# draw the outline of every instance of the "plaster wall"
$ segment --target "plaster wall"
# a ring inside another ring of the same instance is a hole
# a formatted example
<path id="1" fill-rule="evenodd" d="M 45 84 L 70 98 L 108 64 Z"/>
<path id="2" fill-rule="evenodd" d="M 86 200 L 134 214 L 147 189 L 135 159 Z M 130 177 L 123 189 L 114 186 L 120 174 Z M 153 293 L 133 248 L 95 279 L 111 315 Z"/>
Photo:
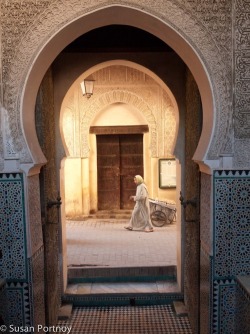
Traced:
<path id="1" fill-rule="evenodd" d="M 82 80 L 88 75 L 90 75 L 93 68 L 99 64 L 104 64 L 111 60 L 121 60 L 125 62 L 128 61 L 132 64 L 136 64 L 142 66 L 144 70 L 148 69 L 156 77 L 166 85 L 176 101 L 179 117 L 179 126 L 178 136 L 176 142 L 174 154 L 181 160 L 183 156 L 184 142 L 184 126 L 185 104 L 185 64 L 177 55 L 170 52 L 146 52 L 142 53 L 138 52 L 134 53 L 130 52 L 124 53 L 85 53 L 81 54 L 77 53 L 61 53 L 55 60 L 52 65 L 54 78 L 54 106 L 56 115 L 60 115 L 62 102 L 73 83 L 82 75 Z M 58 159 L 63 158 L 67 153 L 63 150 L 61 150 L 61 155 Z M 97 94 L 96 87 L 97 82 L 94 89 L 95 95 Z M 103 67 L 103 65 L 98 66 Z"/>
<path id="2" fill-rule="evenodd" d="M 149 133 L 144 135 L 144 178 L 149 188 L 151 198 L 177 202 L 175 189 L 159 189 L 159 175 L 158 158 L 172 158 L 177 151 L 180 158 L 183 145 L 182 130 L 179 125 L 183 120 L 178 109 L 178 105 L 170 90 L 161 79 L 157 82 L 141 67 L 131 62 L 123 61 L 107 62 L 100 64 L 96 71 L 94 66 L 91 72 L 91 77 L 95 79 L 94 95 L 89 99 L 82 95 L 79 84 L 87 74 L 81 73 L 82 67 L 66 57 L 72 66 L 67 68 L 67 62 L 63 62 L 68 70 L 63 70 L 56 61 L 53 67 L 55 78 L 55 107 L 60 116 L 60 131 L 65 154 L 70 158 L 65 160 L 65 207 L 67 216 L 86 215 L 98 209 L 96 199 L 97 195 L 96 142 L 90 139 L 89 126 L 116 126 L 149 125 Z M 170 61 L 169 67 L 173 72 L 168 73 L 168 80 L 176 90 L 179 103 L 182 107 L 182 99 L 179 92 L 183 89 L 183 83 L 181 79 L 185 68 L 179 59 L 180 68 L 175 59 L 170 63 L 171 57 L 165 54 L 165 61 Z M 63 93 L 69 77 L 74 78 L 78 72 L 78 77 L 72 84 L 63 97 Z M 175 64 L 179 75 L 174 75 Z M 80 166 L 84 161 L 85 169 Z"/>

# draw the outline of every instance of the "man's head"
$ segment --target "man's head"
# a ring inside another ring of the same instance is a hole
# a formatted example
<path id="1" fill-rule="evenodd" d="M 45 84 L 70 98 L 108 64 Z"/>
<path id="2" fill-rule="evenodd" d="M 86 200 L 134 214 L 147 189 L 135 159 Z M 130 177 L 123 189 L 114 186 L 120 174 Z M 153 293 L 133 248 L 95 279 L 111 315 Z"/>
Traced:
<path id="1" fill-rule="evenodd" d="M 143 176 L 137 175 L 134 177 L 134 181 L 137 185 L 143 183 L 144 181 L 142 177 Z"/>

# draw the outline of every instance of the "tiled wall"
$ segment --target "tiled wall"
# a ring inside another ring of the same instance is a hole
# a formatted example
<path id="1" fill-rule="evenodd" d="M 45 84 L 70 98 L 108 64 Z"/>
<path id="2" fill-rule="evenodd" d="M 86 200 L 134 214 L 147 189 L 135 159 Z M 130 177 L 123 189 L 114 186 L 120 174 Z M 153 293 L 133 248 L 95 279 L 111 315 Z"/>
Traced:
<path id="1" fill-rule="evenodd" d="M 27 231 L 25 216 L 24 179 L 21 173 L 0 174 L 0 217 L 1 221 L 0 248 L 1 253 L 0 266 L 0 278 L 4 278 L 6 281 L 4 293 L 6 298 L 4 303 L 7 321 L 6 325 L 12 324 L 16 326 L 28 326 L 34 324 L 34 300 L 39 299 L 41 305 L 42 298 L 37 297 L 43 293 L 43 288 L 39 288 L 43 284 L 43 272 L 35 267 L 39 266 L 43 268 L 40 258 L 43 259 L 43 251 L 38 251 L 36 255 L 31 258 L 27 257 L 27 241 L 26 237 Z M 38 284 L 35 279 L 34 273 L 40 273 Z M 44 318 L 40 317 L 39 322 Z"/>
<path id="2" fill-rule="evenodd" d="M 1 227 L 0 242 L 2 255 L 0 269 L 0 277 L 6 279 L 6 294 L 8 302 L 8 310 L 7 308 L 9 324 L 24 325 L 24 322 L 28 324 L 30 317 L 30 312 L 29 307 L 24 306 L 29 300 L 28 269 L 26 260 L 27 256 L 25 220 L 24 193 L 23 178 L 22 174 L 17 173 L 15 174 L 0 174 L 0 203 Z"/>
<path id="3" fill-rule="evenodd" d="M 250 310 L 250 276 L 246 278 L 245 278 L 248 282 L 248 288 L 245 288 L 247 287 L 241 284 L 243 283 L 237 280 L 236 301 L 236 324 L 235 333 L 247 334 L 250 333 L 250 318 L 249 314 Z"/>
<path id="4" fill-rule="evenodd" d="M 8 323 L 7 315 L 6 298 L 6 289 L 5 280 L 1 279 L 0 280 L 0 326 L 5 324 Z"/>
<path id="5" fill-rule="evenodd" d="M 0 276 L 10 282 L 25 282 L 27 279 L 27 275 L 26 254 L 27 252 L 25 240 L 25 223 L 24 219 L 25 215 L 24 203 L 23 182 L 22 174 L 0 174 L 0 207 L 1 225 L 0 244 L 2 256 L 0 264 Z"/>
<path id="6" fill-rule="evenodd" d="M 249 244 L 250 236 L 250 175 L 249 171 L 214 171 L 213 185 L 214 189 L 213 195 L 214 211 L 213 222 L 213 265 L 210 271 L 213 273 L 212 306 L 212 321 L 213 327 L 210 333 L 222 333 L 233 334 L 237 325 L 235 316 L 237 307 L 236 300 L 236 275 L 250 275 L 250 248 Z"/>

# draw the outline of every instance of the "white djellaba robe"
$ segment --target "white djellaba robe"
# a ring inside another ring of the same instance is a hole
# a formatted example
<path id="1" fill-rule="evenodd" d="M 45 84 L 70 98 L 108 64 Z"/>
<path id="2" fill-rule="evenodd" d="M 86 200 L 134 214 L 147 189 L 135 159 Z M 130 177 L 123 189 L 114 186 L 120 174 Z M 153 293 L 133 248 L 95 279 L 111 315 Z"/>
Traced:
<path id="1" fill-rule="evenodd" d="M 133 210 L 131 218 L 129 223 L 129 227 L 141 229 L 147 229 L 145 228 L 153 229 L 153 226 L 150 217 L 150 209 L 148 195 L 148 191 L 146 186 L 144 183 L 140 183 L 142 184 L 137 185 L 136 191 L 136 195 L 134 196 L 134 200 L 136 203 Z"/>

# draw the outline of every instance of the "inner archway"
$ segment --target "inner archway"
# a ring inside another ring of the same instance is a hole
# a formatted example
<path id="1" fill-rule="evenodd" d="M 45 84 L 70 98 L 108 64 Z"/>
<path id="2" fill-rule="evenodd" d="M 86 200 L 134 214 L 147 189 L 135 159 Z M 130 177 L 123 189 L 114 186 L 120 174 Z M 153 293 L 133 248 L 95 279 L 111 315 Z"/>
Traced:
<path id="1" fill-rule="evenodd" d="M 65 148 L 69 158 L 64 161 L 66 189 L 65 193 L 66 213 L 70 216 L 85 216 L 98 211 L 98 197 L 96 151 L 98 133 L 112 134 L 113 131 L 128 135 L 129 130 L 143 133 L 143 155 L 144 177 L 149 189 L 150 196 L 167 201 L 175 202 L 180 213 L 179 204 L 177 200 L 177 192 L 176 188 L 159 188 L 159 158 L 174 159 L 174 149 L 176 144 L 179 124 L 179 112 L 176 101 L 168 87 L 153 73 L 144 67 L 128 61 L 117 60 L 100 64 L 78 78 L 68 91 L 62 104 L 61 115 L 61 132 Z M 174 235 L 172 241 L 178 239 L 178 245 L 180 249 L 177 253 L 177 242 L 173 244 L 173 249 L 166 251 L 166 255 L 155 255 L 154 264 L 158 263 L 157 258 L 164 257 L 166 265 L 174 252 L 180 255 L 178 261 L 180 281 L 181 264 L 181 213 L 178 217 L 178 237 Z M 87 100 L 80 92 L 80 83 L 89 73 L 95 80 L 94 96 Z M 98 262 L 92 260 L 86 261 L 80 254 L 74 266 L 83 267 L 87 265 L 97 266 Z M 180 166 L 177 170 L 179 180 L 177 188 L 180 189 L 181 171 Z M 172 266 L 177 266 L 177 256 L 175 255 L 175 262 L 170 261 Z M 74 129 L 81 129 L 77 137 Z M 102 248 L 103 241 L 100 245 L 99 253 L 103 252 Z M 76 202 L 79 202 L 78 212 L 76 212 Z M 120 266 L 126 266 L 121 261 Z M 91 128 L 95 129 L 89 134 Z M 95 244 L 98 248 L 98 240 Z M 132 184 L 133 175 L 130 179 Z M 71 74 L 67 71 L 67 76 Z M 179 142 L 184 139 L 179 138 Z"/>

